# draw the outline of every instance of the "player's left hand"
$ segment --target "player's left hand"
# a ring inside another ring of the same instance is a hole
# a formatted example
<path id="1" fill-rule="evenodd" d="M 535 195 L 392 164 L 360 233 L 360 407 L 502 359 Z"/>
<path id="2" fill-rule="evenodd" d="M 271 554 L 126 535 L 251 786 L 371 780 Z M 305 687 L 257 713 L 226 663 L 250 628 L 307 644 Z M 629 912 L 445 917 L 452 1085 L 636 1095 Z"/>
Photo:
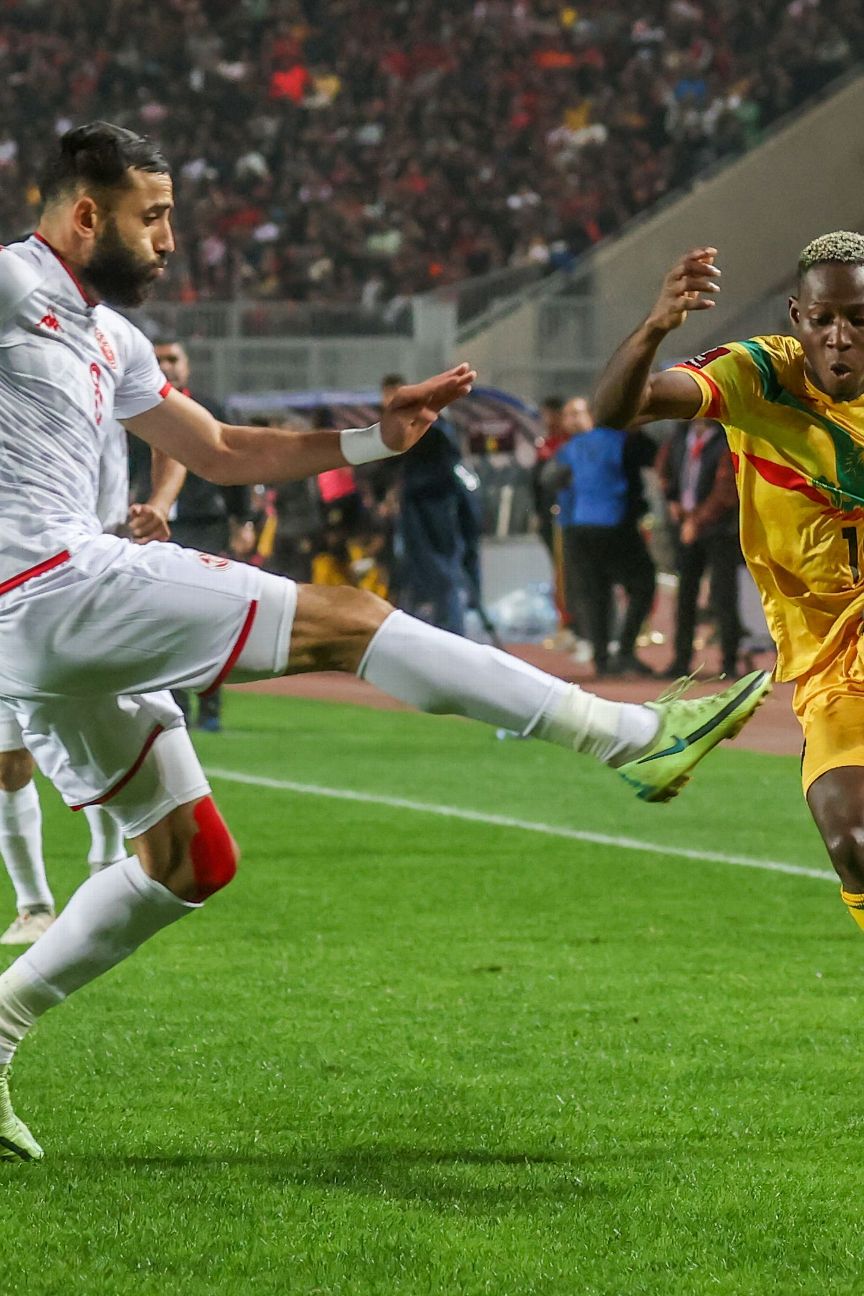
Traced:
<path id="1" fill-rule="evenodd" d="M 380 422 L 382 439 L 391 450 L 401 452 L 408 450 L 418 441 L 435 421 L 441 410 L 454 401 L 468 394 L 477 375 L 466 362 L 420 383 L 400 386 L 382 413 Z"/>
<path id="2" fill-rule="evenodd" d="M 127 524 L 130 536 L 136 543 L 144 544 L 154 541 L 166 541 L 170 538 L 171 532 L 167 517 L 163 511 L 150 504 L 134 504 L 130 507 Z"/>

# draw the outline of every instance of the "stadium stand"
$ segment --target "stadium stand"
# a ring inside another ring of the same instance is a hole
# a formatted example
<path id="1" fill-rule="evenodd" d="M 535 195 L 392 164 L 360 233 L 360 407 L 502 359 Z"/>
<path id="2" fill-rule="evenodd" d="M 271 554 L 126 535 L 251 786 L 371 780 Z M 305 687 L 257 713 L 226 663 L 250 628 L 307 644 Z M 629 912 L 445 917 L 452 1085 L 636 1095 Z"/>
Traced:
<path id="1" fill-rule="evenodd" d="M 89 0 L 85 32 L 78 0 L 1 0 L 0 5 L 0 226 L 7 241 L 33 226 L 38 199 L 36 177 L 45 135 L 97 115 L 158 136 L 176 167 L 179 249 L 166 291 L 181 302 L 233 298 L 375 305 L 506 266 L 560 266 L 714 163 L 754 144 L 765 126 L 818 91 L 864 56 L 864 9 L 857 0 L 763 0 L 719 0 L 709 5 L 690 0 L 590 0 L 577 6 L 548 0 L 401 0 L 387 5 L 351 0 L 175 0 L 137 12 L 133 28 L 122 0 Z"/>

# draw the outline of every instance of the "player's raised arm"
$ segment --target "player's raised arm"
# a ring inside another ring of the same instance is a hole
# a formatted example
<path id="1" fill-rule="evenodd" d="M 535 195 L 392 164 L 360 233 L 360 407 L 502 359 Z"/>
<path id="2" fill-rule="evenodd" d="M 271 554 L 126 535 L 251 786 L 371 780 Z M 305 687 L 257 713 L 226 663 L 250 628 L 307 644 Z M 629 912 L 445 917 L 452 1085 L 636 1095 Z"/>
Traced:
<path id="1" fill-rule="evenodd" d="M 648 316 L 614 353 L 601 376 L 593 400 L 594 415 L 599 425 L 626 428 L 656 419 L 689 419 L 698 415 L 702 402 L 702 393 L 696 381 L 684 371 L 651 372 L 657 351 L 665 336 L 685 322 L 689 311 L 711 309 L 714 305 L 714 295 L 719 291 L 720 271 L 713 263 L 717 251 L 712 246 L 690 250 L 666 275 L 659 295 Z"/>
<path id="2" fill-rule="evenodd" d="M 431 426 L 442 409 L 470 391 L 476 374 L 466 363 L 419 383 L 400 387 L 381 415 L 381 422 L 368 429 L 298 431 L 222 424 L 192 399 L 173 389 L 157 407 L 124 421 L 131 431 L 155 448 L 170 455 L 203 478 L 226 485 L 297 480 L 334 468 L 388 457 L 409 450 Z"/>

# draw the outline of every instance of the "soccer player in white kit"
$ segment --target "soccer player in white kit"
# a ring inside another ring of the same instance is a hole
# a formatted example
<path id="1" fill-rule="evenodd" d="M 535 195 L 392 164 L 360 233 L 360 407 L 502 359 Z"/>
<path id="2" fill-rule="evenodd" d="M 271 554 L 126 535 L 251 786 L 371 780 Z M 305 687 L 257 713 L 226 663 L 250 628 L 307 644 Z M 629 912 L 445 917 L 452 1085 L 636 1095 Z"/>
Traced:
<path id="1" fill-rule="evenodd" d="M 33 779 L 34 761 L 24 745 L 22 731 L 9 704 L 0 703 L 0 855 L 14 887 L 17 915 L 0 937 L 0 945 L 21 946 L 31 944 L 54 922 L 55 904 L 43 856 L 41 805 Z M 129 458 L 125 428 L 115 421 L 105 438 L 100 461 L 96 514 L 104 530 L 116 534 L 127 534 L 139 543 L 169 539 L 168 513 L 184 483 L 185 468 L 165 456 L 154 454 L 151 470 L 152 489 L 147 502 L 129 506 Z M 91 838 L 87 861 L 91 874 L 123 859 L 127 853 L 120 825 L 107 807 L 96 805 L 84 807 Z"/>
<path id="2" fill-rule="evenodd" d="M 8 1070 L 20 1040 L 44 1012 L 113 966 L 161 929 L 194 911 L 234 876 L 239 854 L 181 724 L 157 693 L 172 686 L 206 691 L 233 674 L 248 679 L 319 670 L 352 671 L 420 710 L 463 715 L 592 755 L 615 768 L 645 800 L 667 800 L 684 784 L 692 767 L 721 739 L 736 733 L 771 687 L 767 672 L 755 672 L 712 698 L 637 705 L 609 703 L 506 655 L 416 621 L 367 592 L 350 587 L 302 586 L 260 570 L 166 544 L 141 546 L 101 533 L 95 510 L 100 448 L 113 415 L 152 446 L 206 477 L 225 484 L 289 480 L 402 452 L 419 440 L 445 406 L 469 391 L 475 374 L 464 364 L 419 384 L 399 388 L 373 429 L 296 431 L 226 426 L 164 382 L 146 338 L 103 303 L 137 304 L 158 277 L 172 248 L 172 187 L 167 164 L 152 142 L 105 123 L 94 123 L 63 135 L 42 181 L 44 209 L 37 234 L 0 254 L 0 697 L 10 703 L 37 762 L 72 808 L 109 802 L 135 854 L 86 880 L 48 931 L 0 976 L 0 1157 L 41 1158 L 41 1147 L 11 1107 Z"/>

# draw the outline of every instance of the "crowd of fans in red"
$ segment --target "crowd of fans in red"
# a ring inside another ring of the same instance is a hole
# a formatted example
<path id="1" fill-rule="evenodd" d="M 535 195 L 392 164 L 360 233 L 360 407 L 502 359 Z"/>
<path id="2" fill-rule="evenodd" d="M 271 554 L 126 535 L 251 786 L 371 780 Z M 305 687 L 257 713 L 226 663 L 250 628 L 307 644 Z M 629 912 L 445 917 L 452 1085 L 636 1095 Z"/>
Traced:
<path id="1" fill-rule="evenodd" d="M 159 5 L 133 6 L 118 0 L 0 0 L 0 235 L 6 242 L 34 224 L 38 198 L 35 176 L 48 138 L 97 115 L 159 138 L 176 171 L 178 249 L 167 292 L 183 300 L 247 297 L 375 304 L 508 265 L 565 263 L 713 163 L 754 143 L 765 126 L 854 64 L 864 53 L 864 9 L 859 0 L 454 0 L 162 0 Z"/>

